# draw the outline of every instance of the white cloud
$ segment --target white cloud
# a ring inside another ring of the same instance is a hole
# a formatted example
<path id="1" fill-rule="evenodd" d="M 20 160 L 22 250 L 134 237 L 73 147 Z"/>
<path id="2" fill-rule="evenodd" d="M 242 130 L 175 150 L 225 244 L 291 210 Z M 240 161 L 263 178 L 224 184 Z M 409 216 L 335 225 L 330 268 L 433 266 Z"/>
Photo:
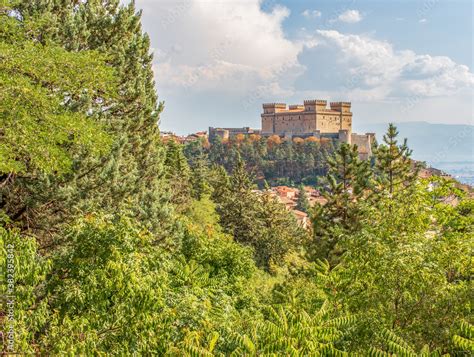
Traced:
<path id="1" fill-rule="evenodd" d="M 280 77 L 292 76 L 303 71 L 296 57 L 305 47 L 304 41 L 291 41 L 285 37 L 282 27 L 283 22 L 291 12 L 285 7 L 276 5 L 270 12 L 262 11 L 259 0 L 224 1 L 216 2 L 193 0 L 178 2 L 173 8 L 167 0 L 143 0 L 138 2 L 138 6 L 143 8 L 143 19 L 145 27 L 154 41 L 153 46 L 159 49 L 155 61 L 155 73 L 158 86 L 169 88 L 179 91 L 185 88 L 189 90 L 209 90 L 216 89 L 220 91 L 239 92 L 245 95 L 248 90 L 264 83 L 278 82 Z M 315 45 L 309 38 L 307 46 Z"/>
<path id="2" fill-rule="evenodd" d="M 359 11 L 357 10 L 347 10 L 345 11 L 339 15 L 337 19 L 342 22 L 349 23 L 356 23 L 361 21 L 363 17 Z"/>
<path id="3" fill-rule="evenodd" d="M 322 12 L 317 10 L 311 10 L 307 9 L 302 12 L 302 15 L 307 18 L 318 18 L 322 16 Z"/>
<path id="4" fill-rule="evenodd" d="M 349 100 L 355 103 L 369 102 L 380 107 L 382 103 L 402 103 L 408 98 L 417 98 L 417 110 L 430 109 L 421 104 L 450 98 L 460 103 L 458 92 L 465 98 L 474 85 L 474 78 L 469 68 L 443 56 L 420 55 L 410 50 L 397 50 L 389 43 L 365 35 L 345 34 L 332 30 L 309 33 L 303 29 L 298 35 L 298 39 L 290 39 L 284 34 L 283 25 L 290 12 L 286 7 L 278 6 L 263 11 L 261 0 L 223 0 L 216 2 L 197 0 L 137 0 L 137 7 L 143 9 L 143 24 L 151 39 L 154 52 L 154 70 L 160 100 L 165 100 L 167 104 L 163 117 L 168 129 L 197 130 L 208 125 L 259 125 L 260 103 L 268 101 L 284 101 L 297 103 L 308 98 L 324 98 L 332 100 Z M 440 104 L 432 114 L 444 120 L 453 110 L 446 104 Z M 342 16 L 346 13 L 335 12 L 336 21 L 347 21 L 350 17 Z M 363 18 L 357 10 L 349 10 L 357 13 L 352 21 Z M 465 113 L 469 104 L 455 109 Z M 378 121 L 377 115 L 371 113 L 370 117 Z M 312 54 L 318 54 L 306 60 Z"/>
<path id="5" fill-rule="evenodd" d="M 395 50 L 390 43 L 373 39 L 369 37 L 351 34 L 345 34 L 332 30 L 326 31 L 318 30 L 318 34 L 324 42 L 324 46 L 333 51 L 333 55 L 337 58 L 338 66 L 348 79 L 340 89 L 350 96 L 360 98 L 381 100 L 392 97 L 420 96 L 424 97 L 443 96 L 448 96 L 464 90 L 471 90 L 474 86 L 474 75 L 467 66 L 457 63 L 445 56 L 420 55 L 410 50 Z"/>
<path id="6" fill-rule="evenodd" d="M 427 23 L 427 19 L 425 18 L 423 18 L 418 21 L 418 22 L 424 24 L 422 23 Z"/>

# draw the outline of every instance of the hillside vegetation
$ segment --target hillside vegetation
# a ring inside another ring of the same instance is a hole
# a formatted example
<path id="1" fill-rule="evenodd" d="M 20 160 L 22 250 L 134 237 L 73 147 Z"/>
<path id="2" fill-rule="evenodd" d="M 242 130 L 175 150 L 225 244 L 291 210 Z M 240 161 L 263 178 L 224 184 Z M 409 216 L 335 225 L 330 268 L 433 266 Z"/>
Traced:
<path id="1" fill-rule="evenodd" d="M 1 348 L 2 354 L 93 356 L 105 355 L 228 356 L 410 356 L 471 355 L 474 351 L 474 329 L 472 315 L 472 262 L 474 202 L 449 181 L 441 178 L 419 179 L 406 143 L 399 142 L 397 130 L 391 124 L 370 162 L 359 160 L 356 149 L 346 144 L 327 148 L 321 143 L 295 143 L 291 151 L 284 144 L 253 153 L 228 153 L 225 144 L 214 155 L 233 159 L 213 166 L 199 149 L 187 159 L 180 144 L 160 141 L 158 122 L 163 106 L 156 97 L 149 38 L 143 32 L 134 4 L 120 5 L 120 1 L 3 1 L 1 5 L 0 77 L 0 263 L 2 267 Z M 256 175 L 269 175 L 275 171 L 296 181 L 325 174 L 324 193 L 328 204 L 311 209 L 311 230 L 301 229 L 292 215 L 265 190 L 256 195 Z M 319 167 L 315 153 L 325 152 L 324 167 Z M 446 196 L 460 199 L 456 207 L 445 203 Z M 250 157 L 279 163 L 251 163 Z"/>

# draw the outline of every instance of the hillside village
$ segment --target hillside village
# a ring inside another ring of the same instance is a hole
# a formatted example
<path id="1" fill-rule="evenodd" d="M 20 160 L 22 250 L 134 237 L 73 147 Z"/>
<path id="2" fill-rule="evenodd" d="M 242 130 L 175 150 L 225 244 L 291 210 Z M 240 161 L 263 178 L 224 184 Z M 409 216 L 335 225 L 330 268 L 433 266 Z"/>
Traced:
<path id="1" fill-rule="evenodd" d="M 277 199 L 281 203 L 290 211 L 293 213 L 299 225 L 304 228 L 309 228 L 310 224 L 308 213 L 302 211 L 297 209 L 297 203 L 298 199 L 301 194 L 300 189 L 286 186 L 277 186 L 270 188 L 271 195 Z M 324 205 L 327 201 L 320 193 L 317 189 L 309 186 L 304 186 L 304 193 L 308 200 L 310 207 L 314 207 L 317 203 L 318 204 Z M 254 192 L 258 194 L 262 194 L 264 190 L 254 190 Z"/>
<path id="2" fill-rule="evenodd" d="M 180 144 L 185 145 L 199 141 L 205 147 L 209 147 L 216 138 L 223 143 L 228 143 L 231 139 L 241 143 L 248 138 L 256 140 L 263 138 L 284 142 L 289 141 L 296 143 L 308 141 L 314 141 L 322 144 L 330 142 L 356 144 L 360 160 L 368 160 L 372 155 L 372 146 L 376 139 L 374 133 L 358 134 L 352 132 L 352 115 L 350 102 L 331 102 L 328 109 L 326 100 L 305 100 L 303 105 L 287 105 L 283 103 L 263 103 L 263 112 L 261 116 L 261 129 L 253 129 L 249 127 L 233 128 L 209 127 L 209 131 L 200 131 L 186 135 L 178 135 L 172 132 L 161 132 L 161 138 L 165 143 L 171 140 Z M 299 189 L 285 185 L 276 185 L 269 188 L 271 195 L 292 212 L 300 226 L 304 228 L 310 228 L 310 218 L 307 213 L 297 208 L 297 201 L 301 194 Z M 422 163 L 413 160 L 413 164 L 418 163 L 421 167 L 418 174 L 419 178 L 425 179 L 435 176 L 443 177 L 456 182 L 456 187 L 472 196 L 472 187 L 457 182 L 451 175 L 435 168 L 427 167 Z M 324 205 L 327 201 L 315 187 L 305 185 L 304 189 L 310 208 L 317 204 Z M 459 201 L 456 196 L 445 197 L 445 203 L 455 206 Z M 263 194 L 264 190 L 253 190 L 257 194 Z"/>

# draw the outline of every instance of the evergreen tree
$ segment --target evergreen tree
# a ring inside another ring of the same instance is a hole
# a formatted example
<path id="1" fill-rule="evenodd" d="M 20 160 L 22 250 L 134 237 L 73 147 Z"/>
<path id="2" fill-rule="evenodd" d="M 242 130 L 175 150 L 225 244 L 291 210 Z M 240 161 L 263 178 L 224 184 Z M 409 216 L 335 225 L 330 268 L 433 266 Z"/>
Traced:
<path id="1" fill-rule="evenodd" d="M 217 205 L 219 211 L 221 207 L 230 194 L 230 177 L 226 170 L 223 166 L 215 166 L 211 168 L 209 176 L 209 182 L 212 189 L 211 198 Z"/>
<path id="2" fill-rule="evenodd" d="M 37 25 L 28 32 L 32 41 L 57 43 L 69 51 L 95 50 L 107 57 L 109 66 L 115 69 L 118 82 L 118 95 L 102 102 L 102 110 L 93 113 L 92 119 L 104 124 L 113 141 L 110 154 L 97 159 L 80 150 L 75 153 L 72 173 L 62 178 L 42 177 L 33 182 L 17 181 L 14 186 L 9 188 L 9 192 L 16 192 L 13 196 L 6 195 L 5 199 L 19 201 L 17 220 L 28 223 L 28 227 L 44 237 L 57 232 L 57 226 L 71 219 L 80 211 L 88 211 L 100 208 L 115 214 L 126 214 L 143 220 L 146 227 L 159 235 L 159 240 L 169 236 L 173 221 L 169 216 L 171 211 L 167 202 L 169 193 L 165 179 L 164 150 L 159 140 L 158 117 L 164 105 L 158 104 L 154 86 L 149 38 L 141 29 L 140 14 L 135 11 L 134 2 L 121 6 L 118 0 L 77 2 L 72 0 L 54 1 L 39 0 L 35 1 L 20 1 L 14 9 L 19 14 L 18 19 L 37 21 Z M 86 113 L 90 108 L 83 100 L 72 98 L 71 107 L 79 113 Z"/>
<path id="3" fill-rule="evenodd" d="M 272 264 L 281 264 L 285 254 L 303 242 L 306 232 L 298 226 L 296 220 L 286 208 L 273 197 L 267 189 L 262 195 L 254 191 L 255 186 L 245 167 L 245 165 L 239 155 L 237 163 L 230 177 L 228 177 L 223 169 L 220 169 L 220 178 L 215 187 L 213 197 L 217 205 L 217 211 L 220 217 L 220 223 L 226 233 L 231 234 L 237 242 L 253 247 L 255 260 L 260 267 L 270 270 Z"/>
<path id="4" fill-rule="evenodd" d="M 211 191 L 211 187 L 209 185 L 209 174 L 208 162 L 204 153 L 201 153 L 195 160 L 191 168 L 192 168 L 191 182 L 192 184 L 192 194 L 195 199 L 200 200 L 204 196 L 208 195 Z"/>
<path id="5" fill-rule="evenodd" d="M 166 150 L 165 166 L 166 168 L 166 176 L 171 188 L 171 202 L 173 202 L 178 212 L 183 212 L 187 210 L 191 200 L 191 174 L 190 169 L 182 151 L 182 147 L 173 140 L 171 140 L 167 143 Z"/>
<path id="6" fill-rule="evenodd" d="M 313 214 L 312 221 L 315 243 L 318 247 L 318 254 L 326 258 L 330 258 L 338 242 L 340 236 L 348 232 L 352 232 L 356 230 L 360 227 L 364 212 L 361 200 L 364 196 L 370 184 L 371 171 L 366 161 L 361 161 L 358 154 L 357 147 L 343 142 L 339 147 L 334 156 L 328 158 L 329 170 L 327 177 L 327 181 L 328 185 L 323 194 L 327 201 L 325 205 L 316 206 Z M 332 262 L 337 261 L 336 257 L 332 257 Z M 335 252 L 337 256 L 341 252 Z"/>
<path id="7" fill-rule="evenodd" d="M 418 165 L 414 165 L 410 157 L 412 152 L 407 145 L 407 139 L 404 140 L 403 144 L 399 145 L 397 140 L 398 132 L 395 126 L 390 123 L 387 132 L 383 137 L 383 143 L 374 149 L 375 165 L 374 164 L 375 179 L 375 192 L 380 196 L 385 196 L 394 199 L 401 193 L 412 186 L 417 177 L 419 168 Z"/>
<path id="8" fill-rule="evenodd" d="M 254 244 L 259 234 L 260 227 L 255 219 L 257 210 L 257 202 L 255 194 L 252 191 L 255 187 L 250 176 L 246 171 L 244 162 L 239 158 L 230 178 L 228 189 L 217 203 L 218 212 L 220 215 L 220 222 L 225 231 L 233 236 L 236 241 L 245 244 Z"/>
<path id="9" fill-rule="evenodd" d="M 213 164 L 218 165 L 224 165 L 225 163 L 225 159 L 227 155 L 225 145 L 222 141 L 221 137 L 217 135 L 216 135 L 211 139 L 210 144 L 209 159 Z"/>
<path id="10" fill-rule="evenodd" d="M 402 232 L 417 229 L 421 229 L 428 224 L 429 219 L 425 216 L 418 213 L 419 207 L 427 203 L 420 200 L 420 195 L 417 194 L 417 190 L 420 189 L 417 185 L 418 174 L 420 166 L 410 159 L 411 151 L 408 147 L 406 138 L 400 146 L 397 139 L 398 132 L 393 124 L 390 124 L 386 133 L 383 138 L 383 143 L 374 149 L 374 183 L 369 201 L 372 205 L 372 212 L 370 215 L 374 220 L 381 219 L 389 219 L 392 223 L 391 228 L 395 231 Z M 407 224 L 416 225 L 421 227 L 408 227 Z M 412 220 L 413 215 L 417 216 L 419 220 Z M 385 217 L 378 217 L 381 213 L 385 214 Z"/>
<path id="11" fill-rule="evenodd" d="M 101 110 L 103 106 L 91 104 L 114 96 L 116 83 L 113 76 L 113 69 L 105 65 L 105 57 L 93 51 L 82 51 L 78 53 L 71 53 L 58 46 L 35 44 L 28 39 L 27 30 L 17 19 L 2 11 L 0 18 L 2 29 L 2 37 L 0 41 L 0 97 L 2 108 L 0 120 L 2 130 L 0 145 L 0 173 L 11 179 L 34 177 L 37 172 L 62 175 L 72 170 L 72 153 L 80 148 L 87 150 L 91 156 L 99 156 L 108 151 L 111 141 L 104 131 L 102 126 L 85 113 L 77 113 L 70 104 L 73 99 L 90 103 L 90 111 Z M 9 182 L 3 182 L 2 187 Z"/>
<path id="12" fill-rule="evenodd" d="M 299 187 L 299 191 L 298 195 L 297 204 L 296 208 L 301 211 L 308 213 L 310 208 L 310 206 L 308 198 L 305 190 L 303 185 L 300 185 Z"/>

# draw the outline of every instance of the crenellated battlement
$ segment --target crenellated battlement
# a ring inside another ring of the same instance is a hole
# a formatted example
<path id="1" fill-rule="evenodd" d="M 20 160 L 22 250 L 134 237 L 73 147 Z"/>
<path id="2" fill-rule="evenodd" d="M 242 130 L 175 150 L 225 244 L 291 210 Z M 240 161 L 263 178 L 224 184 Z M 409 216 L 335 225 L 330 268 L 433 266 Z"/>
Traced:
<path id="1" fill-rule="evenodd" d="M 310 100 L 304 100 L 304 105 L 322 105 L 326 106 L 327 104 L 327 100 L 323 100 L 314 99 Z"/>
<path id="2" fill-rule="evenodd" d="M 276 108 L 274 107 L 281 108 L 286 108 L 286 103 L 264 103 L 263 106 L 263 108 Z"/>
<path id="3" fill-rule="evenodd" d="M 297 104 L 295 105 L 289 105 L 289 110 L 302 110 L 304 109 L 304 105 L 301 105 Z"/>
<path id="4" fill-rule="evenodd" d="M 348 113 L 350 113 L 351 105 L 351 103 L 349 102 L 331 102 L 330 105 L 331 110 L 333 110 L 347 114 Z"/>
<path id="5" fill-rule="evenodd" d="M 332 107 L 333 106 L 349 106 L 349 107 L 351 106 L 351 102 L 330 102 L 330 106 Z"/>

